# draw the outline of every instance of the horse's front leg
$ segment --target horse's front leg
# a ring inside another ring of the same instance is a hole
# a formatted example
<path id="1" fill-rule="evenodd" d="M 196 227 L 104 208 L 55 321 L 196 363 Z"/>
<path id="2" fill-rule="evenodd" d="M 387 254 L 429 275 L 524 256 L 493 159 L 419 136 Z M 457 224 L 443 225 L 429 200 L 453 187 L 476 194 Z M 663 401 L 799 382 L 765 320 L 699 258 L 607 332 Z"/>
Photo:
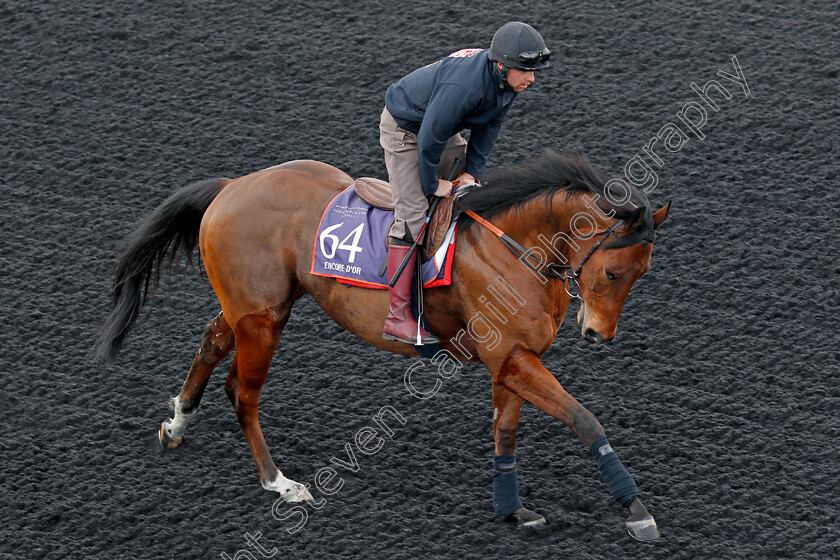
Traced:
<path id="1" fill-rule="evenodd" d="M 493 402 L 494 406 L 493 429 L 495 444 L 495 454 L 493 468 L 493 502 L 495 511 L 504 521 L 514 522 L 520 527 L 536 527 L 545 525 L 546 521 L 543 516 L 523 507 L 519 496 L 515 453 L 516 437 L 522 399 L 499 383 L 493 383 Z"/>
<path id="2" fill-rule="evenodd" d="M 660 534 L 653 517 L 641 502 L 636 484 L 608 443 L 603 428 L 597 419 L 561 386 L 555 377 L 545 368 L 535 353 L 516 349 L 504 362 L 494 381 L 567 425 L 577 437 L 585 443 L 592 453 L 613 497 L 623 506 L 628 508 L 630 514 L 625 523 L 631 536 L 642 541 L 656 540 Z"/>

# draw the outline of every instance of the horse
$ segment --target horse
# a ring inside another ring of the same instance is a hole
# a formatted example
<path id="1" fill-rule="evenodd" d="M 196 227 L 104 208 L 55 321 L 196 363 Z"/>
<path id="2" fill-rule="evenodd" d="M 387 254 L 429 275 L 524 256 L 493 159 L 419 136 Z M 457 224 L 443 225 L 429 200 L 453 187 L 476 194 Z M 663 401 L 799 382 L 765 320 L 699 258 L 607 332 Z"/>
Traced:
<path id="1" fill-rule="evenodd" d="M 594 168 L 582 154 L 560 154 L 549 151 L 518 167 L 492 172 L 460 199 L 459 233 L 454 253 L 451 284 L 424 291 L 425 319 L 441 340 L 441 357 L 454 362 L 482 362 L 489 371 L 493 401 L 494 471 L 494 506 L 498 514 L 521 525 L 544 525 L 545 517 L 523 508 L 517 492 L 514 455 L 521 403 L 524 399 L 568 427 L 591 451 L 613 497 L 627 509 L 626 528 L 637 540 L 652 540 L 660 536 L 655 521 L 640 499 L 637 487 L 606 439 L 605 431 L 595 416 L 570 395 L 540 361 L 556 337 L 572 298 L 581 300 L 577 320 L 581 336 L 591 344 L 613 340 L 623 304 L 635 281 L 649 269 L 655 230 L 666 220 L 671 202 L 654 212 L 644 191 Z M 235 351 L 224 387 L 254 458 L 262 486 L 291 502 L 313 500 L 306 486 L 285 477 L 274 463 L 259 424 L 258 401 L 272 358 L 295 301 L 307 293 L 334 322 L 374 347 L 397 354 L 417 355 L 416 347 L 382 338 L 382 324 L 389 308 L 387 291 L 347 285 L 310 273 L 317 227 L 326 205 L 354 179 L 334 166 L 312 160 L 294 160 L 234 179 L 207 179 L 177 190 L 137 226 L 127 240 L 114 274 L 110 311 L 93 351 L 102 360 L 114 360 L 160 275 L 181 254 L 190 259 L 197 243 L 206 274 L 223 310 L 208 323 L 180 393 L 172 401 L 175 416 L 163 422 L 158 435 L 163 447 L 178 447 L 217 363 Z M 497 296 L 494 304 L 486 295 L 487 289 Z"/>

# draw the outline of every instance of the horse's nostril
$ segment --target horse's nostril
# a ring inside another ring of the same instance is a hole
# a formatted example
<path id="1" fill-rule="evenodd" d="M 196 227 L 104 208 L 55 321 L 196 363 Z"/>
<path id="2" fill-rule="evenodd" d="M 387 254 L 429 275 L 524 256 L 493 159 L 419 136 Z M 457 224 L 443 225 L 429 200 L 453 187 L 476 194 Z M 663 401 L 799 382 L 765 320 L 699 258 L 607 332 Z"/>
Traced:
<path id="1" fill-rule="evenodd" d="M 591 328 L 586 328 L 583 335 L 586 340 L 591 343 L 602 343 L 604 340 L 600 333 L 595 330 Z"/>

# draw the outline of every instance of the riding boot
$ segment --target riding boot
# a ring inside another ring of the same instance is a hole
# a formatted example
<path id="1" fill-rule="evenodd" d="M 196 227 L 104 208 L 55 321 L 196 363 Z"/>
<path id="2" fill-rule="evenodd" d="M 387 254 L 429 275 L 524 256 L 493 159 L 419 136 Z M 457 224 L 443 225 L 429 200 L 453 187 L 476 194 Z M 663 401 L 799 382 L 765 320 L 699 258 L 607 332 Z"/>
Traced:
<path id="1" fill-rule="evenodd" d="M 417 345 L 418 324 L 413 317 L 410 309 L 411 285 L 415 275 L 415 268 L 417 257 L 417 251 L 415 250 L 409 260 L 406 267 L 393 287 L 389 287 L 390 310 L 384 324 L 383 339 L 398 341 Z M 394 245 L 389 245 L 387 264 L 387 278 L 392 279 L 403 259 L 410 250 L 410 246 Z M 435 344 L 440 343 L 439 339 L 421 327 L 419 329 L 422 343 Z"/>

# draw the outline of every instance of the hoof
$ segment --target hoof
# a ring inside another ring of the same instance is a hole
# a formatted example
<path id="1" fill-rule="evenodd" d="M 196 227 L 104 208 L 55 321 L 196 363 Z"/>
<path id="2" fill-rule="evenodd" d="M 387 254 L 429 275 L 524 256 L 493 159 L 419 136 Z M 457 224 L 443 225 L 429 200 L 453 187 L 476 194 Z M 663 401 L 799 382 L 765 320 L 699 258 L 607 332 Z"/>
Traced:
<path id="1" fill-rule="evenodd" d="M 160 429 L 159 434 L 159 439 L 160 445 L 164 448 L 175 448 L 179 446 L 182 440 L 181 438 L 171 438 L 167 433 L 166 426 L 166 422 L 163 422 Z"/>
<path id="2" fill-rule="evenodd" d="M 302 484 L 296 483 L 296 487 L 288 492 L 284 497 L 286 501 L 291 502 L 295 502 L 314 501 L 314 498 L 306 487 Z"/>
<path id="3" fill-rule="evenodd" d="M 273 481 L 261 483 L 264 489 L 280 493 L 283 499 L 288 502 L 293 502 L 314 501 L 313 497 L 305 485 L 286 478 L 278 471 Z"/>
<path id="4" fill-rule="evenodd" d="M 546 525 L 546 521 L 543 516 L 525 508 L 521 507 L 508 516 L 505 520 L 507 522 L 516 523 L 517 527 L 527 527 L 532 528 L 541 527 Z"/>
<path id="5" fill-rule="evenodd" d="M 639 541 L 644 542 L 649 542 L 658 539 L 661 535 L 661 534 L 652 515 L 639 520 L 630 520 L 624 521 L 630 536 Z"/>

